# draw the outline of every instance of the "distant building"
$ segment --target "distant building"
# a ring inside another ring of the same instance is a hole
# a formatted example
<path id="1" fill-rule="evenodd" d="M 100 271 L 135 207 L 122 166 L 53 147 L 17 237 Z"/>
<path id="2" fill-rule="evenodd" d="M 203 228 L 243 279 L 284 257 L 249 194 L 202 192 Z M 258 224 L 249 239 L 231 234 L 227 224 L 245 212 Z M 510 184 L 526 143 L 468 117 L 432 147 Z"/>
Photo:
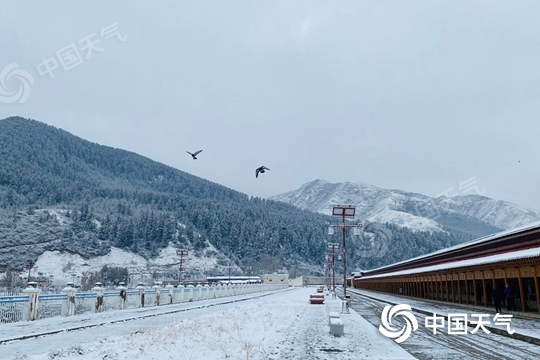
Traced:
<path id="1" fill-rule="evenodd" d="M 325 284 L 327 279 L 325 277 L 307 276 L 302 276 L 297 278 L 289 280 L 289 286 L 298 287 L 306 286 L 319 285 L 323 285 Z"/>
<path id="2" fill-rule="evenodd" d="M 265 274 L 260 277 L 264 285 L 265 284 L 288 284 L 289 280 L 289 275 L 287 274 Z"/>
<path id="3" fill-rule="evenodd" d="M 254 284 L 261 283 L 261 278 L 257 276 L 230 276 L 232 277 L 224 276 L 216 276 L 212 277 L 208 276 L 207 279 L 208 283 L 211 284 L 215 283 L 218 284 Z"/>

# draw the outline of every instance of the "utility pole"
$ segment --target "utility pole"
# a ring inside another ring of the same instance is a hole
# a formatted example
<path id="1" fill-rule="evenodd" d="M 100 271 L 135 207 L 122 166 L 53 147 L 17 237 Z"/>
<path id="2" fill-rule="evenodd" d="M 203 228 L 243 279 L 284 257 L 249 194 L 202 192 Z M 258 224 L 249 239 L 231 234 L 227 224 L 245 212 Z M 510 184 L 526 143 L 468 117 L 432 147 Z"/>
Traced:
<path id="1" fill-rule="evenodd" d="M 332 253 L 328 252 L 325 257 L 325 269 L 326 285 L 326 289 L 331 290 L 332 290 Z"/>
<path id="2" fill-rule="evenodd" d="M 31 282 L 31 271 L 35 264 L 36 263 L 32 260 L 28 260 L 28 276 L 27 283 Z"/>
<path id="3" fill-rule="evenodd" d="M 342 224 L 336 225 L 332 225 L 329 223 L 325 224 L 329 229 L 328 234 L 332 236 L 334 232 L 334 228 L 340 228 L 342 231 L 342 249 L 343 271 L 343 292 L 342 313 L 349 313 L 348 307 L 347 296 L 346 287 L 347 289 L 347 281 L 346 277 L 347 273 L 346 266 L 346 228 L 353 228 L 354 232 L 354 236 L 360 236 L 360 229 L 363 225 L 360 223 L 356 225 L 350 225 L 346 224 L 346 218 L 355 218 L 355 205 L 337 205 L 333 206 L 332 213 L 333 216 L 338 216 L 342 218 Z"/>
<path id="4" fill-rule="evenodd" d="M 328 262 L 329 260 L 329 256 L 327 253 L 325 256 L 325 288 L 328 289 L 329 289 L 329 266 Z"/>
<path id="5" fill-rule="evenodd" d="M 180 256 L 179 271 L 179 285 L 182 284 L 183 284 L 182 271 L 184 270 L 183 265 L 184 260 L 184 256 L 188 256 L 188 251 L 184 249 L 177 249 L 176 252 L 177 255 Z"/>
<path id="6" fill-rule="evenodd" d="M 332 296 L 335 297 L 335 250 L 339 250 L 339 244 L 337 243 L 328 243 L 328 250 L 330 250 L 330 263 L 332 282 L 332 289 L 333 293 Z"/>

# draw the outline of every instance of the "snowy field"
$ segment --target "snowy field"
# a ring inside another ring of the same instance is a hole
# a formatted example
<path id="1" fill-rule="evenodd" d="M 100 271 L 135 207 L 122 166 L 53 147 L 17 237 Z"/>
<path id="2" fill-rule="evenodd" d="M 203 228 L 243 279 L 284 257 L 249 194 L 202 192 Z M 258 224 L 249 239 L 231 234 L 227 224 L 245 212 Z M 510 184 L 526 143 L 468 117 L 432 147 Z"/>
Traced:
<path id="1" fill-rule="evenodd" d="M 154 316 L 134 321 L 112 323 L 87 329 L 62 333 L 33 339 L 16 341 L 0 345 L 0 359 L 50 360 L 77 359 L 85 360 L 104 359 L 122 360 L 145 359 L 168 359 L 205 360 L 296 359 L 301 360 L 324 359 L 412 359 L 414 358 L 392 341 L 380 334 L 378 330 L 352 310 L 350 314 L 342 315 L 345 326 L 345 336 L 337 338 L 329 334 L 327 312 L 342 308 L 339 300 L 327 300 L 325 305 L 309 305 L 309 294 L 316 292 L 314 288 L 299 288 L 279 291 L 269 295 L 248 300 L 201 308 L 202 301 L 192 310 Z M 48 327 L 60 329 L 69 327 L 68 322 L 72 325 L 75 317 L 69 318 L 51 318 Z M 107 313 L 108 318 L 128 316 L 131 310 L 135 314 L 142 309 L 136 309 Z M 181 304 L 161 307 L 152 311 L 170 312 L 174 306 L 188 308 L 196 304 Z M 32 332 L 32 326 L 39 326 L 40 320 L 31 323 L 25 322 L 26 331 Z M 208 305 L 215 304 L 215 300 L 208 300 Z"/>

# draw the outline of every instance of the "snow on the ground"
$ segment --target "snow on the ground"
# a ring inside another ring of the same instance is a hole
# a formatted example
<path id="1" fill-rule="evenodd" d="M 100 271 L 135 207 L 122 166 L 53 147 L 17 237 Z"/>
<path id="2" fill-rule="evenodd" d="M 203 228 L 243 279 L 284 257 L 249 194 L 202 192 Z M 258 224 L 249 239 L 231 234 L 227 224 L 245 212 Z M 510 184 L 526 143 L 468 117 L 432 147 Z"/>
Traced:
<path id="1" fill-rule="evenodd" d="M 44 209 L 47 211 L 52 215 L 55 216 L 56 219 L 61 226 L 67 226 L 67 225 L 70 221 L 66 218 L 67 210 L 59 209 Z"/>
<path id="2" fill-rule="evenodd" d="M 329 332 L 327 312 L 340 307 L 340 301 L 327 299 L 327 305 L 312 305 L 308 303 L 309 294 L 314 293 L 315 288 L 298 288 L 248 300 L 186 311 L 122 323 L 111 324 L 97 327 L 0 345 L 0 358 L 8 360 L 15 359 L 23 360 L 77 359 L 84 360 L 105 359 L 124 360 L 147 359 L 235 360 L 290 359 L 300 360 L 361 359 L 414 359 L 409 354 L 391 340 L 387 338 L 354 311 L 342 315 L 345 326 L 345 336 L 333 337 Z M 169 311 L 175 307 L 200 305 L 206 301 L 193 303 L 163 306 L 158 310 Z M 129 310 L 108 312 L 110 318 L 116 316 L 125 316 Z M 69 319 L 64 317 L 58 317 L 56 326 L 62 328 Z M 25 325 L 39 324 L 39 320 Z M 208 302 L 215 303 L 217 299 Z"/>
<path id="3" fill-rule="evenodd" d="M 36 260 L 36 268 L 46 276 L 53 275 L 53 285 L 64 286 L 66 282 L 73 281 L 77 284 L 77 279 L 82 276 L 84 272 L 99 272 L 104 265 L 120 267 L 127 267 L 129 274 L 138 274 L 139 277 L 145 274 L 149 274 L 152 269 L 166 268 L 169 269 L 179 263 L 179 257 L 176 253 L 177 248 L 169 244 L 169 246 L 162 250 L 157 257 L 147 260 L 141 256 L 112 246 L 110 252 L 103 256 L 85 259 L 78 254 L 58 251 L 46 251 Z M 211 244 L 207 244 L 206 250 L 202 252 L 200 257 L 195 257 L 191 253 L 188 259 L 184 258 L 185 264 L 195 271 L 204 274 L 204 270 L 208 271 L 215 268 L 217 264 L 217 257 L 209 257 L 204 255 L 208 251 L 215 254 L 220 253 Z M 237 267 L 232 269 L 239 271 L 240 269 Z"/>
<path id="4" fill-rule="evenodd" d="M 355 289 L 361 293 L 384 301 L 399 304 L 408 304 L 414 309 L 419 309 L 431 313 L 435 313 L 439 315 L 447 315 L 451 313 L 467 313 L 469 320 L 476 320 L 471 318 L 471 314 L 489 314 L 492 321 L 491 326 L 506 330 L 506 325 L 494 325 L 493 320 L 495 313 L 493 306 L 485 307 L 480 306 L 471 308 L 472 306 L 461 307 L 457 304 L 438 302 L 429 302 L 419 299 L 376 292 L 360 289 Z M 510 330 L 516 330 L 516 333 L 535 338 L 540 339 L 540 322 L 538 318 L 528 318 L 512 317 Z M 502 314 L 512 314 L 512 311 L 505 311 L 504 305 L 502 309 Z M 530 314 L 533 316 L 536 314 Z"/>
<path id="5" fill-rule="evenodd" d="M 384 336 L 374 327 L 351 308 L 350 314 L 341 314 L 345 333 L 343 337 L 335 337 L 329 334 L 328 315 L 330 311 L 341 311 L 341 299 L 332 300 L 327 295 L 324 306 L 310 305 L 305 302 L 297 307 L 300 308 L 295 312 L 297 317 L 288 330 L 286 339 L 279 344 L 268 358 L 274 360 L 287 359 L 291 360 L 316 359 L 338 359 L 342 360 L 371 359 L 415 359 L 395 343 Z M 306 299 L 313 290 L 309 288 L 296 296 Z"/>
<path id="6" fill-rule="evenodd" d="M 406 227 L 414 231 L 444 232 L 445 232 L 442 228 L 436 221 L 426 218 L 399 211 L 386 209 L 380 212 L 368 219 L 370 221 L 374 222 L 387 223 L 391 223 L 402 227 Z"/>
<path id="7" fill-rule="evenodd" d="M 351 305 L 357 311 L 374 326 L 378 328 L 382 323 L 383 310 L 385 306 L 391 306 L 381 298 L 397 300 L 390 302 L 396 304 L 407 304 L 412 307 L 412 316 L 418 321 L 418 327 L 416 331 L 412 331 L 410 336 L 399 345 L 412 355 L 419 359 L 461 360 L 496 359 L 515 360 L 536 359 L 540 353 L 540 347 L 534 344 L 503 335 L 493 331 L 493 326 L 486 324 L 487 332 L 480 328 L 473 333 L 475 325 L 467 327 L 467 334 L 456 334 L 449 331 L 448 321 L 438 321 L 439 326 L 436 331 L 425 323 L 433 324 L 433 311 L 439 315 L 460 314 L 470 314 L 470 309 L 454 307 L 449 309 L 444 303 L 436 303 L 429 301 L 418 301 L 409 298 L 371 292 L 360 290 L 361 295 L 357 295 L 357 290 L 348 289 L 348 293 L 352 294 Z M 403 329 L 409 322 L 404 314 L 396 315 L 391 318 L 396 330 Z M 477 313 L 490 313 L 490 310 L 478 309 Z M 476 321 L 467 315 L 469 321 Z M 494 312 L 489 316 L 492 321 Z"/>
<path id="8" fill-rule="evenodd" d="M 216 253 L 220 253 L 214 246 L 207 242 L 206 245 L 206 250 L 202 252 L 203 256 L 199 257 L 194 256 L 190 253 L 187 259 L 184 256 L 184 261 L 186 261 L 190 268 L 194 269 L 197 268 L 202 271 L 204 268 L 209 269 L 215 267 L 217 264 L 217 259 L 214 257 L 208 257 L 204 256 L 204 252 L 208 251 Z M 180 258 L 176 253 L 178 248 L 170 244 L 165 248 L 166 249 L 161 250 L 159 256 L 153 259 L 150 259 L 149 264 L 152 266 L 166 266 L 178 263 Z"/>
<path id="9" fill-rule="evenodd" d="M 108 254 L 90 259 L 85 259 L 78 254 L 56 251 L 46 251 L 37 258 L 36 265 L 38 270 L 44 274 L 54 276 L 54 284 L 63 285 L 67 282 L 75 280 L 74 277 L 81 276 L 85 272 L 99 272 L 104 265 L 123 267 L 127 267 L 130 273 L 142 271 L 146 271 L 147 265 L 147 261 L 143 257 L 130 252 L 125 251 L 118 248 L 112 247 Z"/>

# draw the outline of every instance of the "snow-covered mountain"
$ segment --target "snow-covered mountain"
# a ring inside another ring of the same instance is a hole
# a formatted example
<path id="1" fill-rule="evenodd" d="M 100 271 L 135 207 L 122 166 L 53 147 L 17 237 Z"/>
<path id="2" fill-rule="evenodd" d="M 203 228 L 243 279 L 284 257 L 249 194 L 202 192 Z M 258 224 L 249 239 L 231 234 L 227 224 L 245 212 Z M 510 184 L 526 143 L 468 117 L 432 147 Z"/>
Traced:
<path id="1" fill-rule="evenodd" d="M 500 200 L 495 200 L 487 197 L 476 195 L 465 195 L 467 196 L 439 197 L 434 199 L 437 204 L 441 207 L 460 214 L 474 217 L 499 228 L 504 229 L 511 229 L 532 223 L 540 220 L 540 211 L 535 210 L 523 207 L 514 203 Z"/>
<path id="2" fill-rule="evenodd" d="M 302 185 L 299 189 L 275 196 L 270 199 L 291 204 L 304 209 L 325 214 L 331 214 L 332 205 L 339 204 L 353 204 L 357 206 L 356 212 L 359 220 L 366 221 L 389 223 L 409 228 L 416 231 L 455 231 L 469 233 L 473 235 L 482 235 L 504 229 L 509 229 L 525 225 L 540 220 L 540 212 L 522 207 L 509 202 L 491 199 L 483 196 L 473 195 L 447 197 L 443 196 L 435 198 L 416 193 L 411 193 L 399 190 L 382 189 L 372 185 L 363 183 L 331 183 L 320 179 Z"/>
<path id="3" fill-rule="evenodd" d="M 134 153 L 90 142 L 62 130 L 34 120 L 17 117 L 0 120 L 0 268 L 24 269 L 46 251 L 56 251 L 77 254 L 86 259 L 105 256 L 115 247 L 148 259 L 154 258 L 171 243 L 178 248 L 185 248 L 195 253 L 205 251 L 211 253 L 210 244 L 214 247 L 224 265 L 231 261 L 245 269 L 249 266 L 266 271 L 275 271 L 294 262 L 319 267 L 321 255 L 316 251 L 305 252 L 305 248 L 313 248 L 314 238 L 322 240 L 321 230 L 328 219 L 320 214 L 302 211 L 293 206 L 265 201 L 198 177 Z M 303 227 L 294 226 L 302 221 Z M 264 258 L 266 266 L 259 263 Z M 279 259 L 285 264 L 277 264 Z"/>

